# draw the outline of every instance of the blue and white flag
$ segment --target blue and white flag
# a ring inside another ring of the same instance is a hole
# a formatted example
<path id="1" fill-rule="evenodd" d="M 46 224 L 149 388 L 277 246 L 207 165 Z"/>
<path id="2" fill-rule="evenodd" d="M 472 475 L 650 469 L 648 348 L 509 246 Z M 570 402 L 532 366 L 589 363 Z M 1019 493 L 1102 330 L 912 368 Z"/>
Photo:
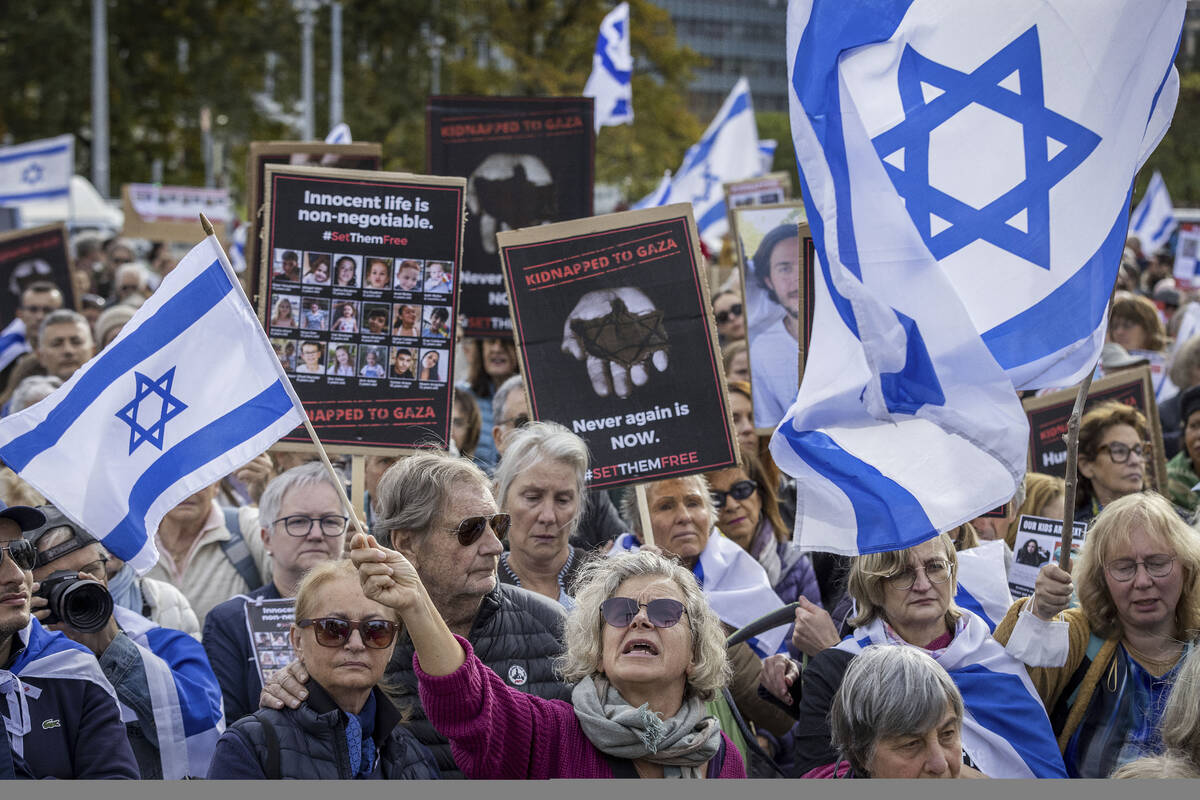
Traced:
<path id="1" fill-rule="evenodd" d="M 806 207 L 818 258 L 814 332 L 799 397 L 775 434 L 771 449 L 779 466 L 798 479 L 797 533 L 802 546 L 851 554 L 909 547 L 1010 499 L 1025 467 L 1027 427 L 1013 388 L 1068 385 L 1093 368 L 1104 336 L 1105 312 L 1122 251 L 1134 169 L 1163 133 L 1164 104 L 1173 104 L 1171 57 L 1182 22 L 1183 0 L 1107 1 L 1074 11 L 1058 0 L 949 4 L 927 0 L 868 5 L 824 0 L 794 0 L 789 7 L 788 41 L 792 128 Z"/>
<path id="2" fill-rule="evenodd" d="M 4 369 L 23 354 L 30 351 L 26 335 L 26 328 L 23 320 L 16 318 L 0 332 L 0 370 Z"/>
<path id="3" fill-rule="evenodd" d="M 105 547 L 143 573 L 158 561 L 153 538 L 162 517 L 182 500 L 242 466 L 304 421 L 302 406 L 215 237 L 209 236 L 185 256 L 110 345 L 76 372 L 59 390 L 30 408 L 0 420 L 0 458 L 75 523 L 98 535 Z"/>
<path id="4" fill-rule="evenodd" d="M 960 551 L 956 555 L 958 565 L 956 574 L 957 590 L 954 601 L 957 606 L 971 611 L 985 623 L 991 632 L 1002 619 L 1014 601 L 1007 581 L 1005 561 L 1005 545 L 1002 540 L 980 541 L 976 547 Z"/>
<path id="5" fill-rule="evenodd" d="M 992 638 L 986 624 L 969 611 L 965 611 L 951 642 L 945 651 L 930 653 L 950 676 L 962 694 L 965 710 L 961 738 L 962 748 L 976 768 L 991 778 L 1066 778 L 1067 774 L 1047 714 L 1023 664 L 1007 654 L 1002 646 Z M 871 645 L 900 646 L 888 634 L 882 618 L 856 630 L 838 645 L 838 649 L 854 654 Z"/>
<path id="6" fill-rule="evenodd" d="M 613 126 L 633 123 L 632 92 L 631 75 L 632 71 L 631 39 L 629 29 L 629 7 L 627 2 L 622 2 L 602 19 L 593 58 L 593 69 L 583 91 L 583 96 L 595 98 L 594 120 L 596 133 L 603 126 Z"/>
<path id="7" fill-rule="evenodd" d="M 635 207 L 658 206 L 681 202 L 692 202 L 699 235 L 711 252 L 719 252 L 723 236 L 728 230 L 723 184 L 762 175 L 762 162 L 758 146 L 758 134 L 747 80 L 740 77 L 698 143 L 689 148 L 666 193 L 658 193 L 651 203 L 648 197 Z"/>
<path id="8" fill-rule="evenodd" d="M 773 166 L 774 158 L 778 145 L 778 141 L 774 139 L 759 140 L 759 151 L 762 162 L 761 169 L 763 173 L 770 172 Z"/>
<path id="9" fill-rule="evenodd" d="M 164 779 L 171 780 L 205 776 L 214 753 L 216 742 L 225 729 L 221 689 L 201 644 L 184 632 L 160 627 L 134 611 L 114 605 L 114 616 L 123 631 L 137 646 L 146 675 Z M 135 712 L 121 703 L 122 719 L 127 722 L 137 718 Z"/>
<path id="10" fill-rule="evenodd" d="M 70 179 L 74 172 L 73 135 L 68 134 L 52 138 L 28 142 L 18 145 L 0 148 L 0 205 L 13 204 L 68 196 Z"/>
<path id="11" fill-rule="evenodd" d="M 334 126 L 327 135 L 324 142 L 328 144 L 347 144 L 352 143 L 352 139 L 351 130 L 346 122 L 341 122 Z"/>
<path id="12" fill-rule="evenodd" d="M 1172 202 L 1161 174 L 1156 170 L 1152 176 L 1145 193 L 1133 212 L 1129 233 L 1138 237 L 1144 253 L 1152 254 L 1167 244 L 1177 224 Z"/>
<path id="13" fill-rule="evenodd" d="M 666 170 L 658 185 L 652 192 L 635 203 L 631 208 L 634 210 L 652 207 L 656 207 L 664 204 L 664 200 L 668 195 L 670 191 L 672 176 L 670 170 Z"/>
<path id="14" fill-rule="evenodd" d="M 47 630 L 32 616 L 30 622 L 17 633 L 23 648 L 9 670 L 0 669 L 0 684 L 4 684 L 13 677 L 17 678 L 16 692 L 4 692 L 6 706 L 0 713 L 13 752 L 20 756 L 24 756 L 23 737 L 32 729 L 29 700 L 39 698 L 42 692 L 35 687 L 23 684 L 21 680 L 33 678 L 81 680 L 97 684 L 117 702 L 116 693 L 104 674 L 94 654 L 84 646 L 73 641 L 60 632 Z"/>

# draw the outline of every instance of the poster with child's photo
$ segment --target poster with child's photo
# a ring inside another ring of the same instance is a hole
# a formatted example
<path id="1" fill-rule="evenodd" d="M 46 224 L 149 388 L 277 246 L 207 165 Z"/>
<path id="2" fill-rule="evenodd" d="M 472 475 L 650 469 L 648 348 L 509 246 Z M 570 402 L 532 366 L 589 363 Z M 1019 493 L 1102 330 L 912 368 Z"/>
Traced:
<path id="1" fill-rule="evenodd" d="M 447 350 L 442 349 L 424 349 L 421 353 L 417 376 L 420 381 L 445 383 L 446 379 Z"/>
<path id="2" fill-rule="evenodd" d="M 297 295 L 276 293 L 273 299 L 270 326 L 280 328 L 297 328 L 297 316 L 301 307 L 301 298 Z"/>
<path id="3" fill-rule="evenodd" d="M 399 291 L 412 292 L 418 292 L 422 289 L 421 285 L 423 274 L 423 261 L 411 259 L 397 259 L 396 263 L 394 288 Z"/>
<path id="4" fill-rule="evenodd" d="M 305 253 L 304 275 L 301 282 L 307 285 L 328 286 L 330 282 L 330 275 L 331 271 L 330 262 L 330 253 L 310 252 Z"/>
<path id="5" fill-rule="evenodd" d="M 341 254 L 334 255 L 333 287 L 358 287 L 361 267 L 361 257 L 353 255 Z"/>
<path id="6" fill-rule="evenodd" d="M 387 359 L 387 347 L 363 345 L 361 349 L 361 359 L 359 369 L 359 376 L 364 378 L 379 379 L 385 377 L 385 366 Z"/>
<path id="7" fill-rule="evenodd" d="M 276 247 L 272 252 L 273 280 L 277 283 L 283 281 L 301 283 L 300 254 L 299 250 L 283 247 Z"/>

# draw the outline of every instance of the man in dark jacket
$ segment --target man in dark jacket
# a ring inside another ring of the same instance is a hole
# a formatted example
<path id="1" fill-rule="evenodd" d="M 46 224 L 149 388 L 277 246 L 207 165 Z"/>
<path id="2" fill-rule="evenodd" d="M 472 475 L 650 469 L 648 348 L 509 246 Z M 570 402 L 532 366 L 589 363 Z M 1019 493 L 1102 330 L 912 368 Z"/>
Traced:
<path id="1" fill-rule="evenodd" d="M 91 653 L 62 634 L 48 631 L 32 618 L 30 607 L 35 548 L 21 534 L 45 524 L 45 516 L 35 509 L 0 505 L 0 713 L 4 718 L 0 723 L 8 734 L 0 751 L 0 778 L 139 778 L 139 771 L 122 722 L 114 691 Z"/>
<path id="2" fill-rule="evenodd" d="M 450 630 L 468 639 L 481 659 L 507 683 L 529 693 L 548 698 L 570 700 L 570 688 L 557 679 L 552 661 L 563 651 L 561 639 L 565 613 L 557 603 L 517 587 L 497 584 L 496 571 L 503 536 L 508 530 L 508 515 L 498 514 L 487 476 L 469 460 L 431 451 L 408 457 L 390 468 L 379 482 L 373 531 L 380 543 L 400 551 L 413 565 Z M 449 743 L 430 726 L 417 700 L 417 681 L 412 668 L 413 646 L 406 636 L 398 641 L 385 678 L 398 691 L 397 703 L 410 713 L 411 732 L 434 753 L 443 778 L 462 778 L 451 756 Z M 296 661 L 277 674 L 263 692 L 262 704 L 268 708 L 298 707 L 308 676 Z"/>

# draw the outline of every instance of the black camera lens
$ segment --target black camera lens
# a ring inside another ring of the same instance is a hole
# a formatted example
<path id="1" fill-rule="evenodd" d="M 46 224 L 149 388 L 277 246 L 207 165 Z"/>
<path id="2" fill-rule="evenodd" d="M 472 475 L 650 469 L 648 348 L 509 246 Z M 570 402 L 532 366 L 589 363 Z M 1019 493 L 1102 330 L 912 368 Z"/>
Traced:
<path id="1" fill-rule="evenodd" d="M 79 578 L 75 572 L 57 571 L 43 581 L 39 593 L 47 599 L 50 613 L 45 624 L 64 623 L 78 631 L 88 633 L 99 631 L 106 625 L 113 610 L 113 602 L 110 594 L 104 585 L 94 580 Z"/>

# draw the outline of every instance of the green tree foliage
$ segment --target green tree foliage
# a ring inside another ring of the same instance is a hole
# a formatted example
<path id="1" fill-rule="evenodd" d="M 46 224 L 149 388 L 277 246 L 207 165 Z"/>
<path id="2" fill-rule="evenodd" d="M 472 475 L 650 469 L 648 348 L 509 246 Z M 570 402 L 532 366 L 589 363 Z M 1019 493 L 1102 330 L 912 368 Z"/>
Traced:
<path id="1" fill-rule="evenodd" d="M 1200 159 L 1196 158 L 1200 150 L 1200 73 L 1194 72 L 1181 75 L 1180 97 L 1170 129 L 1140 171 L 1135 182 L 1134 201 L 1138 200 L 1144 192 L 1154 171 L 1161 171 L 1175 207 L 1200 207 Z"/>
<path id="2" fill-rule="evenodd" d="M 787 112 L 772 111 L 755 113 L 759 139 L 776 139 L 777 145 L 773 160 L 771 172 L 787 172 L 791 176 L 793 197 L 800 198 L 800 186 L 790 127 L 790 120 Z"/>

